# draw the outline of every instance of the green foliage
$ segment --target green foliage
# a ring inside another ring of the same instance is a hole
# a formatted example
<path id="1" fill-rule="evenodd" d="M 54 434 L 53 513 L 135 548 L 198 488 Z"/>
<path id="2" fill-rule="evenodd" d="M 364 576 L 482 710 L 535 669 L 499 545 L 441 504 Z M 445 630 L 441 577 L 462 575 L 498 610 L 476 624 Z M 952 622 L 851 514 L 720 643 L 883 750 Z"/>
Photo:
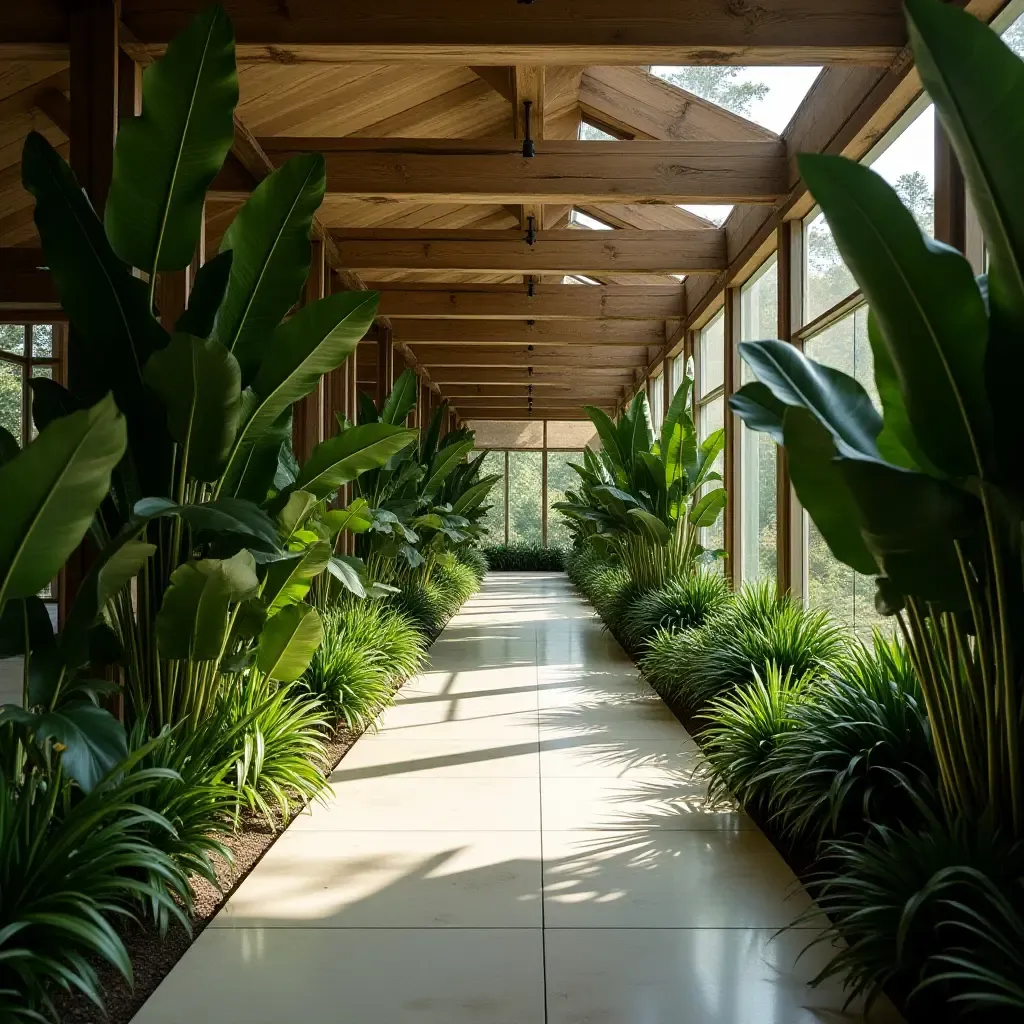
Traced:
<path id="1" fill-rule="evenodd" d="M 422 664 L 425 646 L 423 636 L 407 618 L 384 602 L 367 601 L 358 603 L 346 602 L 332 609 L 325 618 L 325 638 L 301 680 L 302 687 L 322 700 L 326 709 L 352 731 L 369 728 L 382 710 L 391 704 L 396 685 L 416 672 Z"/>
<path id="2" fill-rule="evenodd" d="M 723 575 L 712 570 L 698 570 L 679 578 L 669 580 L 664 586 L 642 593 L 626 607 L 621 619 L 620 628 L 623 640 L 632 652 L 641 649 L 644 643 L 661 628 L 671 633 L 699 627 L 710 621 L 723 610 L 730 598 L 729 586 Z"/>
<path id="3" fill-rule="evenodd" d="M 459 562 L 466 566 L 471 570 L 479 586 L 488 571 L 489 563 L 484 551 L 474 545 L 457 549 L 455 555 Z"/>
<path id="4" fill-rule="evenodd" d="M 792 713 L 794 727 L 783 736 L 767 764 L 765 773 L 773 787 L 773 803 L 784 826 L 792 833 L 820 838 L 828 834 L 839 837 L 865 831 L 871 822 L 914 822 L 922 796 L 935 791 L 937 772 L 929 727 L 913 665 L 903 645 L 876 632 L 871 650 L 856 644 L 851 658 L 839 666 L 836 673 L 819 682 Z"/>
<path id="5" fill-rule="evenodd" d="M 620 610 L 627 599 L 634 595 L 634 583 L 628 570 L 620 566 L 605 565 L 597 567 L 585 577 L 585 592 L 602 618 L 613 628 L 617 625 Z"/>
<path id="6" fill-rule="evenodd" d="M 775 664 L 769 664 L 762 672 L 755 670 L 751 681 L 711 702 L 704 716 L 710 724 L 701 734 L 705 773 L 709 781 L 709 797 L 713 799 L 733 795 L 746 805 L 758 806 L 764 803 L 770 792 L 770 784 L 763 772 L 765 764 L 785 735 L 795 728 L 794 714 L 806 697 L 807 681 L 796 677 L 790 671 L 783 674 Z"/>
<path id="7" fill-rule="evenodd" d="M 565 563 L 565 554 L 561 548 L 546 548 L 540 545 L 524 544 L 486 546 L 483 552 L 488 566 L 492 571 L 562 571 Z"/>
<path id="8" fill-rule="evenodd" d="M 467 599 L 479 590 L 480 582 L 473 569 L 456 560 L 453 555 L 447 555 L 438 565 L 432 577 L 432 582 L 444 597 L 447 616 L 451 618 Z"/>
<path id="9" fill-rule="evenodd" d="M 431 639 L 441 632 L 450 615 L 451 605 L 450 596 L 444 593 L 435 582 L 413 578 L 404 581 L 399 591 L 393 599 L 395 609 L 411 620 L 424 635 Z"/>
<path id="10" fill-rule="evenodd" d="M 1024 464 L 1016 417 L 1017 383 L 1024 368 L 1024 214 L 1017 172 L 1019 144 L 1004 129 L 1024 101 L 1024 64 L 980 19 L 934 0 L 907 0 L 909 35 L 922 80 L 959 160 L 989 248 L 989 273 L 978 280 L 964 255 L 925 236 L 897 193 L 870 168 L 832 156 L 802 156 L 800 171 L 825 214 L 840 254 L 869 302 L 868 326 L 881 413 L 855 379 L 821 366 L 780 341 L 742 344 L 741 353 L 758 378 L 731 399 L 732 409 L 754 429 L 769 433 L 784 447 L 795 490 L 834 556 L 860 573 L 876 577 L 878 611 L 905 616 L 910 651 L 929 711 L 944 803 L 951 812 L 979 818 L 992 813 L 1017 836 L 1024 830 L 1024 783 L 1020 759 L 1021 646 L 1024 635 L 1024 571 L 1019 554 L 1022 520 L 1019 496 Z"/>
<path id="11" fill-rule="evenodd" d="M 130 983 L 133 970 L 113 920 L 131 916 L 140 904 L 153 906 L 159 918 L 183 918 L 181 907 L 189 908 L 191 897 L 184 869 L 146 838 L 155 830 L 171 831 L 170 823 L 144 806 L 146 791 L 174 775 L 160 768 L 138 769 L 141 750 L 82 797 L 71 801 L 67 783 L 58 769 L 48 779 L 33 771 L 18 783 L 2 772 L 0 778 L 0 1017 L 19 1023 L 57 1017 L 51 998 L 55 989 L 76 990 L 98 1006 L 102 1006 L 97 963 L 111 963 Z"/>

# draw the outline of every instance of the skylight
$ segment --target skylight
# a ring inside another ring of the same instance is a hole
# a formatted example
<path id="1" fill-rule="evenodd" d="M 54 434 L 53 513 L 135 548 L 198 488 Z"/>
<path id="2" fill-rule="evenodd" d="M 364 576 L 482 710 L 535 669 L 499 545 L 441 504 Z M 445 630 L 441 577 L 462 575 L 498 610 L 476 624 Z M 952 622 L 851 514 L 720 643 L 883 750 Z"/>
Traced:
<path id="1" fill-rule="evenodd" d="M 594 285 L 599 285 L 599 282 L 585 275 L 579 274 L 574 275 L 566 275 L 563 279 L 563 284 Z"/>
<path id="2" fill-rule="evenodd" d="M 612 226 L 589 215 L 576 209 L 572 209 L 570 216 L 570 224 L 577 227 L 594 230 L 612 230 Z"/>
<path id="3" fill-rule="evenodd" d="M 617 141 L 615 136 L 611 135 L 597 127 L 584 121 L 580 125 L 578 139 L 585 141 Z"/>
<path id="4" fill-rule="evenodd" d="M 822 68 L 782 66 L 746 67 L 709 65 L 705 66 L 653 66 L 650 70 L 653 75 L 744 117 L 776 133 L 782 133 L 812 86 Z"/>
<path id="5" fill-rule="evenodd" d="M 734 209 L 734 205 L 719 205 L 679 204 L 679 208 L 710 221 L 719 226 L 723 224 Z"/>

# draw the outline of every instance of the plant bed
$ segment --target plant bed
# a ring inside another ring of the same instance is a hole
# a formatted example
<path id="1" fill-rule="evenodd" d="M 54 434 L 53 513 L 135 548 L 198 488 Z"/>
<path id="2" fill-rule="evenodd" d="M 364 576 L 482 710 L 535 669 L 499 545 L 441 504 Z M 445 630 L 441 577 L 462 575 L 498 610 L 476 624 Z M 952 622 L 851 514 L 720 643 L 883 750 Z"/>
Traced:
<path id="1" fill-rule="evenodd" d="M 489 571 L 527 572 L 531 571 L 550 572 L 563 571 L 565 566 L 565 552 L 560 548 L 548 548 L 537 545 L 511 544 L 490 546 L 483 549 Z"/>

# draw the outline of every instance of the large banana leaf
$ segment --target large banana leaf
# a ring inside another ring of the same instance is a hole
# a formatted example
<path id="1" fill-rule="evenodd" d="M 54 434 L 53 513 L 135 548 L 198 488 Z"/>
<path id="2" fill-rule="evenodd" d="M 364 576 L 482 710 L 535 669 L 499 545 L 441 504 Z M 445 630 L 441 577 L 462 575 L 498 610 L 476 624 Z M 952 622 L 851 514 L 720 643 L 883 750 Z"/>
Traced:
<path id="1" fill-rule="evenodd" d="M 229 351 L 218 342 L 185 334 L 174 334 L 169 345 L 152 356 L 144 369 L 144 379 L 160 397 L 167 412 L 169 433 L 180 447 L 179 458 L 187 467 L 190 477 L 209 483 L 218 479 L 229 455 L 238 430 L 241 395 L 241 375 L 238 363 Z"/>
<path id="2" fill-rule="evenodd" d="M 234 251 L 226 296 L 217 313 L 212 336 L 232 352 L 240 364 L 245 385 L 254 379 L 262 364 L 273 332 L 298 300 L 309 272 L 311 220 L 322 202 L 325 188 L 325 163 L 320 154 L 294 157 L 260 182 L 225 233 L 220 251 Z"/>
<path id="3" fill-rule="evenodd" d="M 269 565 L 262 593 L 265 601 L 272 614 L 282 608 L 302 602 L 309 590 L 313 580 L 327 569 L 332 554 L 330 544 L 324 541 L 313 544 L 299 554 L 278 560 Z"/>
<path id="4" fill-rule="evenodd" d="M 476 508 L 484 501 L 496 482 L 503 478 L 498 475 L 492 475 L 484 478 L 464 491 L 453 504 L 452 511 L 458 515 L 464 515 Z"/>
<path id="5" fill-rule="evenodd" d="M 322 621 L 314 608 L 305 604 L 295 604 L 284 608 L 268 620 L 260 636 L 256 665 L 269 678 L 285 682 L 292 682 L 299 678 L 308 666 L 323 637 Z"/>
<path id="6" fill-rule="evenodd" d="M 233 252 L 229 250 L 218 254 L 200 266 L 195 276 L 195 280 L 188 296 L 188 306 L 181 314 L 175 324 L 175 331 L 204 338 L 211 334 L 217 313 L 226 293 L 233 259 Z"/>
<path id="7" fill-rule="evenodd" d="M 430 465 L 427 478 L 422 489 L 424 496 L 429 498 L 437 493 L 446 478 L 459 464 L 473 448 L 474 442 L 470 440 L 445 446 L 439 450 Z"/>
<path id="8" fill-rule="evenodd" d="M 713 526 L 727 503 L 727 495 L 724 488 L 717 488 L 710 491 L 697 500 L 690 511 L 689 518 L 692 525 L 698 528 L 707 528 Z"/>
<path id="9" fill-rule="evenodd" d="M 118 257 L 151 276 L 157 271 L 184 269 L 193 258 L 201 232 L 206 189 L 223 164 L 233 139 L 233 113 L 238 97 L 232 26 L 222 7 L 213 4 L 198 15 L 169 44 L 162 58 L 147 67 L 142 78 L 142 115 L 121 120 L 117 133 L 112 178 L 104 216 L 106 232 Z"/>
<path id="10" fill-rule="evenodd" d="M 303 525 L 319 504 L 317 496 L 305 490 L 297 490 L 289 492 L 283 506 L 277 512 L 276 521 L 285 545 Z"/>
<path id="11" fill-rule="evenodd" d="M 301 467 L 296 486 L 324 498 L 365 472 L 385 465 L 390 458 L 415 442 L 417 432 L 382 422 L 352 427 L 317 445 L 306 463 Z"/>
<path id="12" fill-rule="evenodd" d="M 332 538 L 344 530 L 354 533 L 364 533 L 368 531 L 374 521 L 367 502 L 365 498 L 357 498 L 349 504 L 346 508 L 328 511 L 322 517 L 323 524 L 330 534 Z"/>
<path id="13" fill-rule="evenodd" d="M 419 379 L 414 370 L 406 369 L 395 382 L 390 393 L 385 402 L 380 414 L 380 418 L 382 422 L 394 425 L 403 425 L 418 401 Z"/>
<path id="14" fill-rule="evenodd" d="M 323 375 L 339 366 L 354 350 L 370 326 L 376 313 L 378 295 L 374 292 L 343 292 L 305 306 L 274 331 L 270 350 L 263 360 L 252 386 L 243 394 L 243 423 L 224 477 L 231 479 L 236 467 L 244 464 L 252 448 L 292 404 L 311 392 Z"/>
<path id="15" fill-rule="evenodd" d="M 227 497 L 199 504 L 178 504 L 165 498 L 147 498 L 137 503 L 134 509 L 135 518 L 147 520 L 163 516 L 176 516 L 183 519 L 200 538 L 204 535 L 217 536 L 230 535 L 241 539 L 247 547 L 272 552 L 279 550 L 279 540 L 276 525 L 265 513 L 251 502 L 235 498 Z"/>
<path id="16" fill-rule="evenodd" d="M 865 293 L 900 388 L 910 434 L 896 435 L 907 450 L 920 446 L 930 461 L 950 476 L 979 475 L 992 447 L 992 426 L 985 386 L 985 352 L 988 329 L 987 312 L 970 264 L 958 251 L 925 237 L 890 185 L 871 169 L 844 158 L 824 155 L 805 155 L 800 158 L 800 171 L 826 216 L 842 257 Z M 904 422 L 892 423 L 894 433 Z"/>
<path id="17" fill-rule="evenodd" d="M 624 466 L 624 460 L 615 424 L 603 410 L 592 406 L 585 406 L 584 410 L 593 423 L 601 439 L 605 453 L 613 460 L 617 467 Z"/>
<path id="18" fill-rule="evenodd" d="M 111 395 L 90 408 L 52 422 L 25 450 L 0 467 L 0 491 L 4 496 L 4 512 L 0 520 L 0 610 L 7 599 L 28 597 L 39 592 L 57 573 L 85 535 L 94 514 L 109 490 L 111 474 L 126 448 L 126 427 Z"/>

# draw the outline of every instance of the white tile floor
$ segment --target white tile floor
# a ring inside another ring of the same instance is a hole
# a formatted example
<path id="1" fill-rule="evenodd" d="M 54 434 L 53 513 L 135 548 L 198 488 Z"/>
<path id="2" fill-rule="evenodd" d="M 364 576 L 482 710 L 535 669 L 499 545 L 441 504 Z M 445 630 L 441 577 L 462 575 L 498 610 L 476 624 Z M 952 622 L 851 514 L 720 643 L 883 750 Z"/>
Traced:
<path id="1" fill-rule="evenodd" d="M 836 986 L 807 987 L 825 956 L 819 947 L 796 960 L 816 932 L 810 927 L 772 937 L 810 903 L 789 869 L 749 818 L 730 805 L 709 806 L 694 771 L 699 755 L 691 738 L 637 675 L 626 656 L 560 574 L 493 574 L 432 648 L 430 670 L 408 683 L 376 734 L 360 740 L 332 776 L 333 799 L 299 818 L 259 864 L 137 1016 L 137 1024 L 280 1024 L 291 1021 L 387 1024 L 807 1024 L 856 1020 Z M 870 1019 L 887 1023 L 899 1019 L 885 1005 Z"/>

